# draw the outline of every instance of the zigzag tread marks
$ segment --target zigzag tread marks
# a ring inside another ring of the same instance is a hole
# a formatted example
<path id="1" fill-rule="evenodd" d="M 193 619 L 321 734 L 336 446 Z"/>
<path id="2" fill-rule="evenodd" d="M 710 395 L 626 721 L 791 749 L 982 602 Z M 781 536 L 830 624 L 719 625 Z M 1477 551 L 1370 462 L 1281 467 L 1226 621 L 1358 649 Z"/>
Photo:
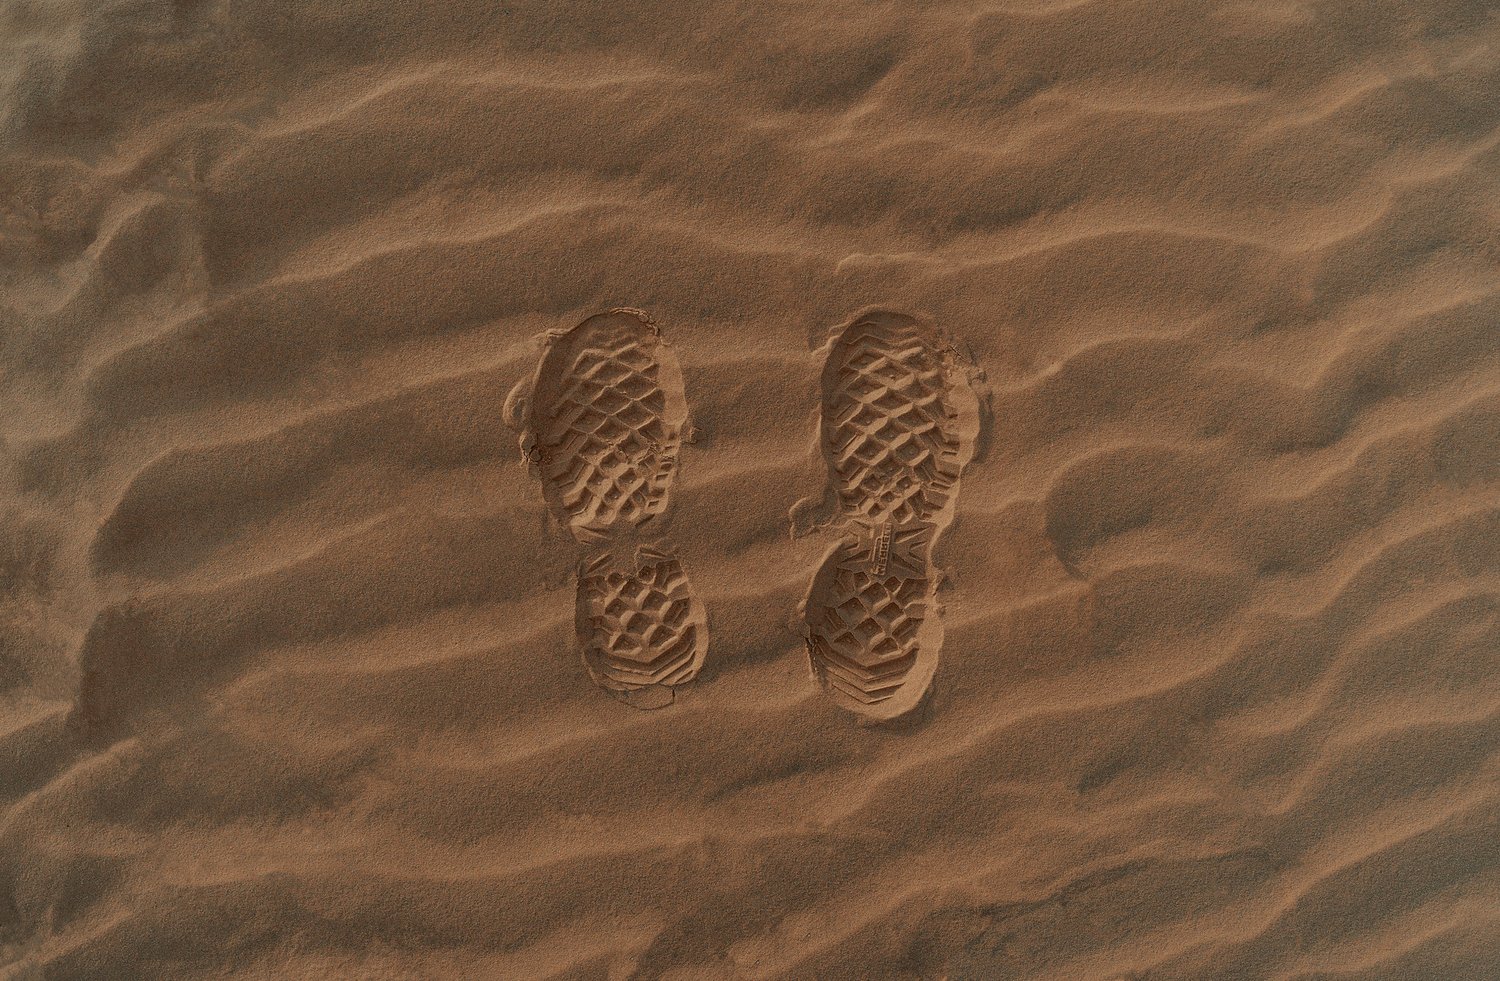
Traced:
<path id="1" fill-rule="evenodd" d="M 837 502 L 845 536 L 817 571 L 803 607 L 811 667 L 824 688 L 846 707 L 876 718 L 893 718 L 919 705 L 934 675 L 944 632 L 936 608 L 937 573 L 932 562 L 932 547 L 952 518 L 963 468 L 972 456 L 979 425 L 978 405 L 955 353 L 931 327 L 903 314 L 872 313 L 843 328 L 832 340 L 823 372 L 820 435 L 831 495 Z"/>
<path id="2" fill-rule="evenodd" d="M 977 419 L 966 380 L 951 367 L 952 355 L 933 329 L 911 318 L 894 315 L 877 315 L 850 324 L 833 342 L 824 371 L 822 445 L 842 513 L 850 520 L 873 523 L 937 522 L 950 503 L 961 472 L 972 453 Z"/>
<path id="3" fill-rule="evenodd" d="M 671 687 L 693 679 L 702 665 L 708 643 L 706 611 L 694 597 L 679 559 L 667 553 L 642 547 L 633 564 L 621 564 L 609 551 L 597 555 L 583 566 L 578 577 L 578 634 L 589 671 L 600 686 L 620 694 L 652 686 Z"/>
<path id="4" fill-rule="evenodd" d="M 818 571 L 804 606 L 810 662 L 815 676 L 828 690 L 851 707 L 872 714 L 893 716 L 905 711 L 920 701 L 935 667 L 940 627 L 930 615 L 935 593 L 925 557 L 895 567 L 888 552 L 885 572 L 878 571 L 880 555 L 868 543 L 851 537 L 839 543 Z"/>
<path id="5" fill-rule="evenodd" d="M 534 381 L 529 424 L 533 457 L 539 468 L 549 504 L 580 540 L 596 541 L 620 529 L 638 527 L 666 510 L 687 414 L 680 368 L 652 322 L 638 311 L 617 310 L 591 317 L 551 340 Z"/>

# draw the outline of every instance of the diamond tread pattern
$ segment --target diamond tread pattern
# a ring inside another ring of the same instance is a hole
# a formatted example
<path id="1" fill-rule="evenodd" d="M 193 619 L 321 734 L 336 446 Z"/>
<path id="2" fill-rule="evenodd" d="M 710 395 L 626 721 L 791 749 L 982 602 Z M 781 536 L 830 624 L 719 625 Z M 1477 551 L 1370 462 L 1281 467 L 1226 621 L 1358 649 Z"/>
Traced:
<path id="1" fill-rule="evenodd" d="M 835 567 L 809 625 L 813 667 L 821 682 L 859 704 L 872 705 L 891 697 L 905 681 L 918 656 L 918 638 L 929 600 L 929 582 L 925 576 L 911 577 L 893 574 L 876 575 L 859 553 L 860 547 L 850 541 L 830 558 Z"/>
<path id="2" fill-rule="evenodd" d="M 593 319 L 558 340 L 549 352 L 535 415 L 538 464 L 552 505 L 575 532 L 599 537 L 621 527 L 637 527 L 665 510 L 679 449 L 681 420 L 669 419 L 671 403 L 663 386 L 661 356 L 670 356 L 658 342 L 652 327 L 631 317 L 619 316 Z"/>
<path id="3" fill-rule="evenodd" d="M 596 680 L 604 687 L 619 691 L 630 691 L 650 685 L 674 686 L 696 675 L 706 648 L 706 628 L 702 608 L 693 601 L 685 573 L 676 557 L 656 553 L 642 557 L 637 568 L 616 569 L 608 553 L 595 558 L 583 572 L 579 585 L 585 640 L 585 657 Z"/>
<path id="4" fill-rule="evenodd" d="M 930 521 L 943 510 L 954 491 L 962 468 L 962 443 L 943 356 L 928 330 L 919 324 L 858 323 L 845 331 L 830 353 L 830 372 L 825 378 L 823 441 L 843 515 L 858 522 L 903 524 Z"/>

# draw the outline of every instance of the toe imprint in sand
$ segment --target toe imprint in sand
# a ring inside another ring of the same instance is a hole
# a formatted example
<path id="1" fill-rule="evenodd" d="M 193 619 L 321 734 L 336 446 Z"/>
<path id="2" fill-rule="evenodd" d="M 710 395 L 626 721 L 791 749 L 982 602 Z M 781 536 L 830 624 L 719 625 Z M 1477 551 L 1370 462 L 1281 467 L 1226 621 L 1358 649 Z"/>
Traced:
<path id="1" fill-rule="evenodd" d="M 639 527 L 666 510 L 687 414 L 680 369 L 655 324 L 639 311 L 620 309 L 589 318 L 572 329 L 553 336 L 531 387 L 528 456 L 539 467 L 548 503 L 580 541 L 598 541 L 619 529 Z"/>
<path id="2" fill-rule="evenodd" d="M 707 622 L 703 606 L 693 596 L 681 564 L 666 543 L 657 540 L 636 550 L 632 564 L 621 557 L 649 522 L 667 512 L 687 415 L 681 372 L 657 325 L 641 311 L 619 307 L 551 336 L 534 378 L 513 390 L 506 407 L 507 420 L 520 431 L 523 454 L 538 470 L 549 508 L 590 551 L 579 568 L 577 603 L 578 639 L 588 671 L 601 687 L 640 708 L 654 708 L 671 702 L 673 688 L 695 677 L 707 651 Z"/>
<path id="3" fill-rule="evenodd" d="M 824 688 L 847 707 L 885 719 L 908 711 L 920 702 L 934 676 L 943 627 L 936 611 L 937 573 L 931 561 L 934 544 L 951 521 L 963 468 L 971 457 L 978 428 L 977 402 L 955 353 L 930 326 L 907 316 L 877 313 L 862 318 L 839 331 L 831 342 L 823 377 L 821 441 L 843 534 L 815 576 L 803 606 L 812 670 Z"/>
<path id="4" fill-rule="evenodd" d="M 951 366 L 951 353 L 929 327 L 912 319 L 886 315 L 863 319 L 846 328 L 832 344 L 823 380 L 822 446 L 843 515 L 849 520 L 904 525 L 915 521 L 932 522 L 948 507 L 971 451 L 972 432 L 966 432 L 959 381 Z"/>

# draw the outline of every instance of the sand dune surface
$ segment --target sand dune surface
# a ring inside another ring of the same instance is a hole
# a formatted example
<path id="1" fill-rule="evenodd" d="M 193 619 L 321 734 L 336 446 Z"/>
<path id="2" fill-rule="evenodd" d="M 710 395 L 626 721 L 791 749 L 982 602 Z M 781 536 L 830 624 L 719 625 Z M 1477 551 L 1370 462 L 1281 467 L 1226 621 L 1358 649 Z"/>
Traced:
<path id="1" fill-rule="evenodd" d="M 414 0 L 289 4 L 249 0 L 0 0 L 0 977 L 40 979 L 1216 979 L 1484 981 L 1500 972 L 1500 13 L 1481 0 L 961 0 L 795 3 Z"/>

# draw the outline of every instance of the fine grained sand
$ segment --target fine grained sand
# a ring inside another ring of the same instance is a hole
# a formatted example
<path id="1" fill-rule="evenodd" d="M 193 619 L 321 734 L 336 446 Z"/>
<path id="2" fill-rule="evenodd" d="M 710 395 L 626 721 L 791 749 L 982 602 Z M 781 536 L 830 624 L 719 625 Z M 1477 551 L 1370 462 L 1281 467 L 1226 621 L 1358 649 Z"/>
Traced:
<path id="1" fill-rule="evenodd" d="M 1490 979 L 1500 971 L 1500 16 L 1484 0 L 792 3 L 413 0 L 298 4 L 229 0 L 0 0 L 0 487 L 0 976 L 19 979 L 420 978 Z M 925 697 L 888 721 L 823 692 L 804 640 L 814 577 L 844 533 L 869 539 L 847 555 L 851 577 L 901 535 L 830 519 L 820 412 L 830 335 L 863 315 L 929 325 L 976 398 L 970 461 L 929 556 L 941 642 Z M 619 306 L 644 311 L 674 353 L 690 422 L 631 451 L 671 470 L 670 510 L 588 543 L 571 534 L 507 420 L 507 393 L 538 371 L 546 336 Z M 706 608 L 707 653 L 663 660 L 652 712 L 629 702 L 630 662 L 579 654 L 580 564 L 618 540 L 615 587 L 659 562 L 660 610 Z"/>

